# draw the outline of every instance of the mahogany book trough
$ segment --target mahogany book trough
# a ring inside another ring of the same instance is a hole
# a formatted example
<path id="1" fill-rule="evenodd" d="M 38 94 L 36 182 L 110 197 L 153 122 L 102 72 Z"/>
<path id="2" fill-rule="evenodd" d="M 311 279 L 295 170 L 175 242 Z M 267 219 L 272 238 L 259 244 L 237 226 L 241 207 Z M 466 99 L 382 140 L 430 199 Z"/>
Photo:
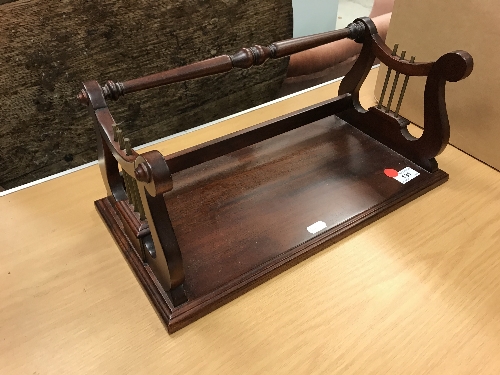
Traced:
<path id="1" fill-rule="evenodd" d="M 465 51 L 448 52 L 433 62 L 418 62 L 385 46 L 370 18 L 358 18 L 345 29 L 242 49 L 233 55 L 224 55 L 159 73 L 119 83 L 109 81 L 102 87 L 95 81 L 87 81 L 77 99 L 87 107 L 94 121 L 98 142 L 98 158 L 107 196 L 95 202 L 98 211 L 170 333 L 183 327 L 259 284 L 445 182 L 449 176 L 438 168 L 435 158 L 447 144 L 450 133 L 445 101 L 445 83 L 462 80 L 472 72 L 472 57 Z M 243 69 L 348 37 L 362 44 L 361 53 L 351 70 L 343 79 L 337 96 L 323 102 L 169 155 L 155 151 L 136 153 L 111 114 L 105 100 L 117 100 L 121 96 L 171 83 L 227 72 L 234 68 Z M 410 76 L 425 76 L 423 135 L 416 139 L 406 130 L 410 122 L 398 113 Z M 359 104 L 359 90 L 376 57 L 389 68 L 378 106 L 365 109 Z M 328 286 L 318 284 L 317 293 Z"/>

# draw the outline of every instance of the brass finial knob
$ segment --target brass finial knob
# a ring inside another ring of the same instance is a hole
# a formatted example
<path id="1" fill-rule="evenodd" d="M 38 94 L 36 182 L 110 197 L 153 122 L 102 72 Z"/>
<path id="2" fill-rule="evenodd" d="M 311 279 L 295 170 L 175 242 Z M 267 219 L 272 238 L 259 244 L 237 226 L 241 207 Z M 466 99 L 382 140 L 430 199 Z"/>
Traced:
<path id="1" fill-rule="evenodd" d="M 142 182 L 149 183 L 151 180 L 151 174 L 150 170 L 146 164 L 144 163 L 140 163 L 135 170 L 135 176 L 137 180 Z"/>

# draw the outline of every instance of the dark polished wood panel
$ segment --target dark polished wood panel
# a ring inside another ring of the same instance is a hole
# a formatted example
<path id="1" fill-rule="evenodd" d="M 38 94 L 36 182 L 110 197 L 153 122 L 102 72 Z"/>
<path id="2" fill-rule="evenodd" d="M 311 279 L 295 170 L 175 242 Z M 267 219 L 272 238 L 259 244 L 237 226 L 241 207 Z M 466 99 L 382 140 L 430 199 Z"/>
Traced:
<path id="1" fill-rule="evenodd" d="M 174 174 L 173 179 L 175 188 L 165 195 L 165 200 L 182 253 L 185 272 L 184 289 L 189 301 L 178 307 L 174 307 L 148 267 L 144 268 L 142 261 L 122 231 L 111 231 L 127 258 L 134 257 L 129 262 L 145 287 L 170 332 L 179 329 L 269 278 L 322 249 L 320 243 L 337 241 L 447 180 L 448 175 L 440 170 L 431 174 L 335 116 L 331 116 L 279 136 Z M 385 175 L 384 169 L 400 170 L 408 166 L 421 174 L 405 185 Z M 110 227 L 120 228 L 120 216 L 115 214 L 112 204 L 100 201 L 96 205 Z M 316 234 L 309 233 L 306 228 L 317 221 L 324 221 L 328 227 Z"/>
<path id="2" fill-rule="evenodd" d="M 315 237 L 305 228 L 318 221 L 324 221 L 329 229 L 391 198 L 408 192 L 433 178 L 430 174 L 336 117 L 332 116 L 274 138 L 232 153 L 173 175 L 174 189 L 164 196 L 179 244 L 182 250 L 186 273 L 186 292 L 189 298 L 197 298 L 263 265 L 276 257 L 285 256 L 287 251 Z M 386 168 L 400 170 L 408 166 L 419 172 L 420 176 L 404 185 L 383 173 Z"/>

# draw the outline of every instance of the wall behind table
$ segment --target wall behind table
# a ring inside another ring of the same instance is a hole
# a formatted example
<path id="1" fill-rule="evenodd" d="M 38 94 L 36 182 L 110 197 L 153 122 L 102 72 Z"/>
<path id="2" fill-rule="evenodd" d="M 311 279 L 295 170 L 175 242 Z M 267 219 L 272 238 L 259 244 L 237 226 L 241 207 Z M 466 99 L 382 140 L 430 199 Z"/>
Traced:
<path id="1" fill-rule="evenodd" d="M 95 79 L 102 83 L 109 79 L 121 81 L 187 64 L 221 54 L 232 54 L 242 47 L 271 42 L 292 37 L 292 0 L 221 0 L 205 1 L 183 0 L 103 0 L 95 1 L 73 0 L 19 0 L 0 5 L 0 161 L 3 167 L 0 171 L 0 186 L 11 188 L 88 162 L 96 159 L 96 142 L 92 123 L 86 109 L 74 100 L 84 80 Z M 124 133 L 137 145 L 179 132 L 260 104 L 275 98 L 285 76 L 288 59 L 268 62 L 263 66 L 150 90 L 143 93 L 132 94 L 110 105 L 115 121 L 123 123 Z"/>
<path id="2" fill-rule="evenodd" d="M 330 31 L 336 29 L 336 25 L 338 8 L 338 0 L 293 0 L 294 17 L 293 34 L 294 37 L 298 37 Z"/>
<path id="3" fill-rule="evenodd" d="M 399 42 L 399 50 L 408 50 L 406 56 L 416 55 L 418 61 L 434 61 L 445 53 L 460 49 L 468 52 L 474 57 L 474 70 L 468 78 L 457 83 L 446 83 L 446 98 L 451 130 L 450 143 L 497 169 L 500 169 L 500 149 L 497 144 L 500 137 L 500 107 L 499 103 L 500 93 L 500 50 L 497 46 L 500 35 L 500 0 L 442 0 L 438 1 L 428 0 L 396 0 L 386 41 L 390 47 Z M 424 78 L 411 77 L 401 110 L 401 114 L 418 125 L 423 125 L 423 93 L 425 82 Z M 376 96 L 380 98 L 380 93 L 386 72 L 385 68 L 378 73 Z"/>

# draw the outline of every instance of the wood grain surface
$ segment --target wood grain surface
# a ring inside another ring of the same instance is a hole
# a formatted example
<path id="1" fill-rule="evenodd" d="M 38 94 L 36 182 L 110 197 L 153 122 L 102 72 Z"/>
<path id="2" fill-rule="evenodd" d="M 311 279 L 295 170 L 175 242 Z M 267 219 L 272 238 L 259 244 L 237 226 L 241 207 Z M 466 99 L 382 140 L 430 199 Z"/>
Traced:
<path id="1" fill-rule="evenodd" d="M 321 232 L 328 238 L 341 237 L 343 224 L 364 222 L 359 216 L 370 217 L 370 208 L 377 207 L 381 212 L 404 198 L 408 200 L 430 186 L 446 181 L 446 173 L 429 173 L 335 116 L 330 116 L 281 135 L 172 175 L 174 188 L 165 195 L 165 201 L 182 254 L 186 278 L 184 287 L 190 300 L 196 299 L 237 280 L 246 280 L 254 275 L 303 249 L 321 247 L 311 245 L 312 240 L 321 236 L 309 233 L 306 228 L 319 220 L 325 221 L 329 230 L 337 229 L 338 233 L 326 235 L 327 230 Z M 384 175 L 384 167 L 400 170 L 409 166 L 421 175 L 411 183 L 403 184 Z"/>
<path id="2" fill-rule="evenodd" d="M 95 210 L 92 202 L 105 194 L 96 166 L 0 198 L 3 222 L 0 249 L 0 374 L 312 374 L 498 374 L 500 370 L 500 174 L 451 146 L 437 158 L 441 168 L 450 174 L 450 180 L 445 184 L 287 271 L 171 336 L 167 333 Z M 174 152 L 334 96 L 339 84 L 332 84 L 155 146 L 162 153 Z M 372 71 L 362 95 L 365 105 L 372 105 L 375 76 Z"/>
<path id="3" fill-rule="evenodd" d="M 218 0 L 214 1 L 172 0 L 153 1 L 107 0 L 91 1 L 20 0 L 0 5 L 0 119 L 0 161 L 3 167 L 0 173 L 0 185 L 8 189 L 96 159 L 94 129 L 86 111 L 75 99 L 83 81 L 96 79 L 103 83 L 109 79 L 121 81 L 165 70 L 222 54 L 233 54 L 242 47 L 257 44 L 265 44 L 292 37 L 292 0 Z M 124 98 L 113 110 L 117 121 L 122 123 L 125 135 L 131 138 L 133 145 L 139 145 L 249 108 L 275 98 L 285 76 L 288 59 L 267 62 L 262 68 L 236 72 L 168 86 Z"/>

